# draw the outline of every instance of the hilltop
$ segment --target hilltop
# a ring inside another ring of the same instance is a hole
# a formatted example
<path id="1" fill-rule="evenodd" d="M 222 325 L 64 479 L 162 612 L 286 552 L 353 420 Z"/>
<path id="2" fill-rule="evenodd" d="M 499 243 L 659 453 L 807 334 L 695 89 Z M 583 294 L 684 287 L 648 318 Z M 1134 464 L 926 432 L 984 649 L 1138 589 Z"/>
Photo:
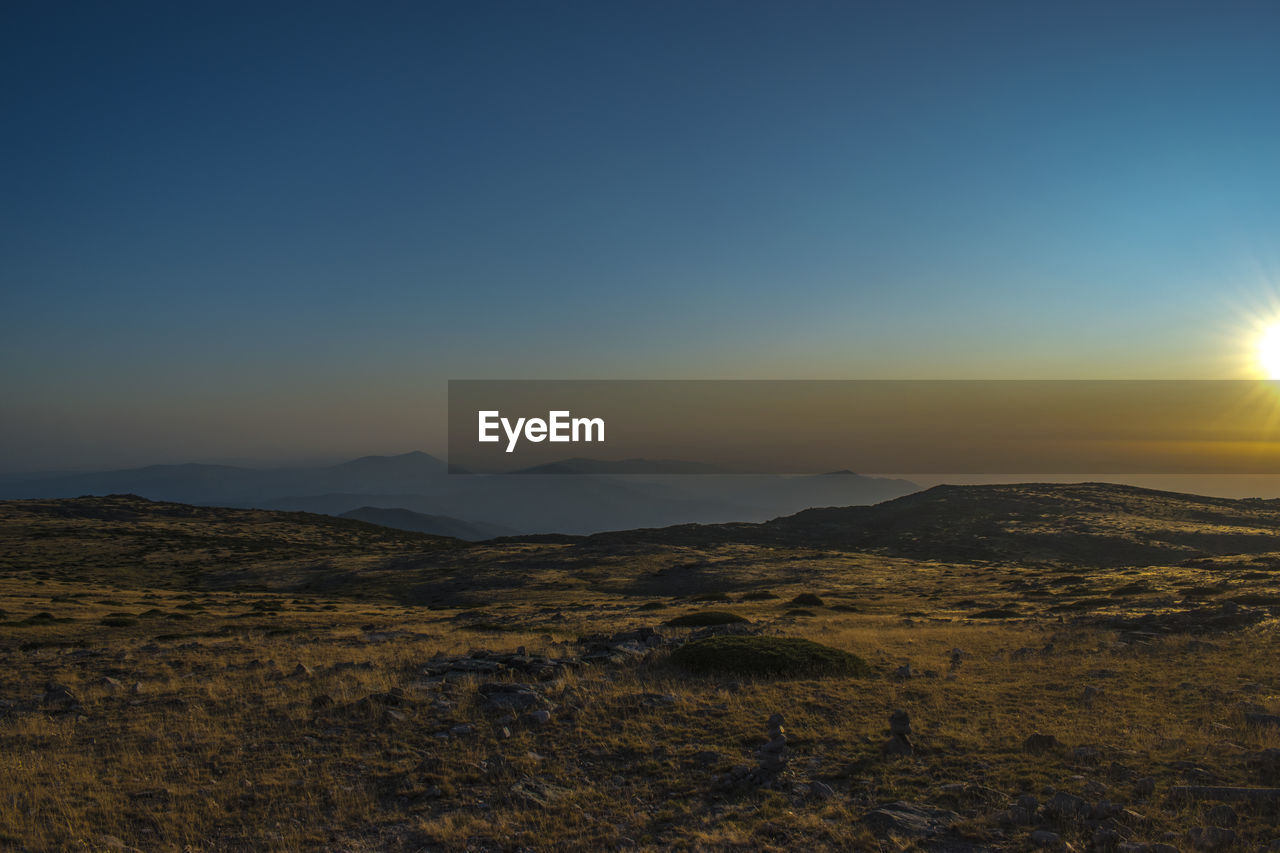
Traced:
<path id="1" fill-rule="evenodd" d="M 935 560 L 1040 563 L 1101 567 L 1153 565 L 1232 554 L 1260 554 L 1280 550 L 1280 500 L 1215 498 L 1105 483 L 959 486 L 943 485 L 874 505 L 812 509 L 758 524 L 696 525 L 602 534 L 592 538 L 610 543 L 645 542 L 692 545 L 729 542 L 772 546 L 832 548 Z"/>

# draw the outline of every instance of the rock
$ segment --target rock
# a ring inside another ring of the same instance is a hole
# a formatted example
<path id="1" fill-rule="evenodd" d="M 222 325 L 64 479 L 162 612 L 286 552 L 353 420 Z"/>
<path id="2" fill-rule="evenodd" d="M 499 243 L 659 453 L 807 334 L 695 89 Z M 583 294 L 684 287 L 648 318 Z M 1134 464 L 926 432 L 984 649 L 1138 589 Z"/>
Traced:
<path id="1" fill-rule="evenodd" d="M 1096 700 L 1101 696 L 1103 692 L 1102 688 L 1097 687 L 1090 685 L 1084 687 L 1082 695 L 1082 704 L 1087 708 L 1092 708 Z"/>
<path id="2" fill-rule="evenodd" d="M 1245 713 L 1245 720 L 1248 725 L 1262 727 L 1280 727 L 1280 715 L 1263 713 Z"/>
<path id="3" fill-rule="evenodd" d="M 910 756 L 914 754 L 914 748 L 908 736 L 912 733 L 909 715 L 905 710 L 897 709 L 889 717 L 890 739 L 881 746 L 881 753 L 886 756 Z"/>
<path id="4" fill-rule="evenodd" d="M 291 673 L 291 677 L 312 677 L 314 674 L 312 669 L 299 661 Z"/>
<path id="5" fill-rule="evenodd" d="M 902 681 L 909 680 L 914 676 L 909 663 L 896 668 L 894 675 L 894 679 Z"/>
<path id="6" fill-rule="evenodd" d="M 880 806 L 864 815 L 862 821 L 878 836 L 897 836 L 916 839 L 928 838 L 944 834 L 959 820 L 959 815 L 953 812 L 928 806 L 899 801 Z"/>
<path id="7" fill-rule="evenodd" d="M 336 703 L 331 696 L 327 694 L 318 694 L 311 699 L 311 707 L 316 710 L 320 710 L 331 707 Z"/>
<path id="8" fill-rule="evenodd" d="M 451 736 L 460 737 L 468 735 L 473 732 L 473 727 L 468 724 L 459 724 L 451 727 L 448 732 Z"/>
<path id="9" fill-rule="evenodd" d="M 835 792 L 833 788 L 821 781 L 811 781 L 809 784 L 809 793 L 810 797 L 816 800 L 827 800 L 834 796 Z"/>
<path id="10" fill-rule="evenodd" d="M 998 819 L 999 823 L 1020 826 L 1029 825 L 1036 822 L 1037 818 L 1034 810 L 1029 810 L 1021 806 L 1015 805 L 999 815 Z"/>
<path id="11" fill-rule="evenodd" d="M 1214 826 L 1193 828 L 1188 833 L 1188 839 L 1194 849 L 1204 851 L 1215 851 L 1227 849 L 1235 844 L 1236 834 L 1232 829 Z"/>
<path id="12" fill-rule="evenodd" d="M 1054 848 L 1062 845 L 1062 839 L 1058 834 L 1046 829 L 1037 829 L 1030 833 L 1029 840 L 1032 845 L 1041 848 Z"/>
<path id="13" fill-rule="evenodd" d="M 1060 749 L 1061 745 L 1055 736 L 1038 732 L 1033 732 L 1023 743 L 1023 750 L 1035 754 L 1040 754 Z"/>
<path id="14" fill-rule="evenodd" d="M 1073 762 L 1077 764 L 1094 765 L 1100 762 L 1102 757 L 1101 751 L 1095 746 L 1079 746 L 1072 750 L 1071 756 Z"/>
<path id="15" fill-rule="evenodd" d="M 1245 763 L 1258 777 L 1263 784 L 1280 784 L 1280 748 L 1272 747 L 1256 753 L 1252 753 L 1245 756 Z"/>
<path id="16" fill-rule="evenodd" d="M 1045 804 L 1045 813 L 1062 820 L 1070 820 L 1085 815 L 1089 810 L 1089 806 L 1083 798 L 1066 792 L 1057 792 Z"/>
<path id="17" fill-rule="evenodd" d="M 1142 797 L 1149 797 L 1155 793 L 1156 781 L 1154 777 L 1148 776 L 1137 780 L 1134 785 L 1134 791 L 1137 796 Z"/>
<path id="18" fill-rule="evenodd" d="M 1233 828 L 1237 826 L 1239 822 L 1239 818 L 1236 812 L 1231 806 L 1224 804 L 1218 804 L 1209 809 L 1206 816 L 1213 826 L 1228 828 Z"/>
<path id="19" fill-rule="evenodd" d="M 548 725 L 551 721 L 551 713 L 544 709 L 538 709 L 528 713 L 523 716 L 524 721 L 531 727 L 542 727 Z"/>
<path id="20" fill-rule="evenodd" d="M 81 707 L 79 700 L 68 688 L 55 682 L 49 681 L 45 686 L 40 702 L 45 707 L 55 713 L 70 713 L 80 711 Z"/>
<path id="21" fill-rule="evenodd" d="M 106 688 L 111 695 L 118 695 L 124 691 L 124 685 L 116 679 L 109 676 L 104 676 L 99 682 L 100 686 Z"/>
<path id="22" fill-rule="evenodd" d="M 757 781 L 762 783 L 770 781 L 784 770 L 789 759 L 783 716 L 779 713 L 773 713 L 766 722 L 765 727 L 769 741 L 756 752 L 759 765 L 755 774 Z"/>
<path id="23" fill-rule="evenodd" d="M 508 682 L 487 682 L 479 685 L 478 692 L 486 698 L 481 710 L 488 712 L 501 711 L 529 711 L 548 704 L 534 688 L 527 684 Z"/>

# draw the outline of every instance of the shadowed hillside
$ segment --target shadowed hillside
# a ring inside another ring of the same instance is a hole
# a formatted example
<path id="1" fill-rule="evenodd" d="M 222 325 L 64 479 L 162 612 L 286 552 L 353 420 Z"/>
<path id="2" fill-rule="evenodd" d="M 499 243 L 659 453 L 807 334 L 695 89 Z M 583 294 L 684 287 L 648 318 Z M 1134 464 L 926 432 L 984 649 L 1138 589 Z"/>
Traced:
<path id="1" fill-rule="evenodd" d="M 277 581 L 306 568 L 334 573 L 347 560 L 461 547 L 459 540 L 374 525 L 360 521 L 306 513 L 194 506 L 150 501 L 132 494 L 47 500 L 0 501 L 0 572 L 38 571 L 48 575 L 86 581 L 166 587 L 252 585 L 259 576 Z"/>
<path id="2" fill-rule="evenodd" d="M 701 543 L 724 542 L 830 548 L 865 551 L 934 560 L 1039 562 L 1087 566 L 1154 565 L 1203 557 L 1280 551 L 1280 500 L 1237 500 L 1158 491 L 1110 483 L 940 486 L 872 506 L 812 509 L 759 524 L 697 525 L 603 534 L 591 538 L 608 542 Z"/>

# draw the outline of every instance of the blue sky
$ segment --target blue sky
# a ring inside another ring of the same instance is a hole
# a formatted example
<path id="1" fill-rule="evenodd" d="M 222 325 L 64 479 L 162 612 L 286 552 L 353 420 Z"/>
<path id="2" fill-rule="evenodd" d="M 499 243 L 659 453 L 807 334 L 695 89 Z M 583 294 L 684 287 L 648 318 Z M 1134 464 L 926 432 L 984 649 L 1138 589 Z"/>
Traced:
<path id="1" fill-rule="evenodd" d="M 204 459 L 296 459 L 441 447 L 447 378 L 846 378 L 873 377 L 1205 378 L 1241 376 L 1243 342 L 1274 303 L 1280 187 L 1280 14 L 1271 3 L 769 3 L 685 1 L 664 3 L 8 3 L 0 15 L 0 63 L 4 70 L 0 230 L 0 357 L 4 360 L 0 471 Z"/>

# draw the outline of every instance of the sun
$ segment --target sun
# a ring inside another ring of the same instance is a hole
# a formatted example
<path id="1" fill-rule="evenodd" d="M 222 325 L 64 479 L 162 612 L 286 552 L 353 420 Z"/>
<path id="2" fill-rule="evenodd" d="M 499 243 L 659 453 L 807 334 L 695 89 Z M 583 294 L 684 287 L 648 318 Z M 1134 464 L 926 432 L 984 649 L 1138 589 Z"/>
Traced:
<path id="1" fill-rule="evenodd" d="M 1276 322 L 1262 329 L 1256 343 L 1256 355 L 1259 366 L 1269 379 L 1280 379 L 1280 322 Z"/>

